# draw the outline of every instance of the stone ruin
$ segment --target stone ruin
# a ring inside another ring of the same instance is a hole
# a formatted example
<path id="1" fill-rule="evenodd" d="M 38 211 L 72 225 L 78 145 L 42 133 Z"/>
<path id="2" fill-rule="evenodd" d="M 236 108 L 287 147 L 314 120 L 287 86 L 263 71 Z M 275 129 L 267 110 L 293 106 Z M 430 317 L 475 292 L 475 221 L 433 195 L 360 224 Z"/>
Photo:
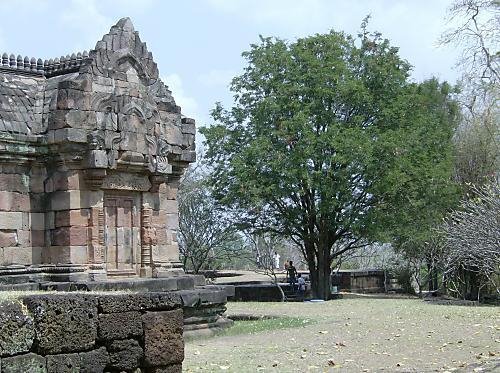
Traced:
<path id="1" fill-rule="evenodd" d="M 176 196 L 179 180 L 187 166 L 195 160 L 195 121 L 183 116 L 166 85 L 160 80 L 157 65 L 128 18 L 123 18 L 90 51 L 45 61 L 39 59 L 3 54 L 0 63 L 0 284 L 52 281 L 101 281 L 113 279 L 142 277 L 151 278 L 169 277 L 183 274 L 176 237 L 178 226 L 178 209 Z"/>
<path id="2" fill-rule="evenodd" d="M 21 293 L 17 298 L 0 300 L 0 368 L 3 373 L 27 373 L 31 372 L 44 373 L 99 373 L 108 372 L 181 373 L 184 356 L 182 304 L 179 296 L 171 293 L 130 293 L 118 292 L 98 293 L 56 292 L 32 294 Z"/>

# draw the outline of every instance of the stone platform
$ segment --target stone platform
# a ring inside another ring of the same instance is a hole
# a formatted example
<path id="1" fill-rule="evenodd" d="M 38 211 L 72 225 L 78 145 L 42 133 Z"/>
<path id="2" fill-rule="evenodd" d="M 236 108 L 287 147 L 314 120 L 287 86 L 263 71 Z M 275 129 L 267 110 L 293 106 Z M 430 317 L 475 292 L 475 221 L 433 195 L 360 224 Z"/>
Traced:
<path id="1" fill-rule="evenodd" d="M 47 282 L 40 282 L 9 284 L 0 285 L 0 291 L 16 290 L 21 291 L 35 291 L 86 292 L 95 293 L 125 291 L 132 294 L 167 293 L 179 297 L 184 313 L 184 332 L 185 336 L 193 337 L 209 335 L 224 328 L 232 325 L 232 321 L 225 317 L 227 299 L 235 296 L 234 286 L 228 285 L 206 285 L 204 276 L 197 275 L 182 275 L 173 277 L 150 279 L 139 278 L 133 279 L 129 278 L 104 281 Z"/>

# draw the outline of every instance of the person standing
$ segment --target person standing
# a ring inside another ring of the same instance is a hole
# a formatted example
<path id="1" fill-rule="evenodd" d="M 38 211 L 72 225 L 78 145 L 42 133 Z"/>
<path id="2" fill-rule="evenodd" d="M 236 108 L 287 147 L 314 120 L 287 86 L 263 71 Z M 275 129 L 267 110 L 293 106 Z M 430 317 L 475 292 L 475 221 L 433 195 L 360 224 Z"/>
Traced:
<path id="1" fill-rule="evenodd" d="M 304 299 L 306 287 L 306 284 L 304 278 L 303 278 L 301 273 L 299 273 L 298 276 L 297 280 L 298 288 L 299 299 L 303 301 Z"/>
<path id="2" fill-rule="evenodd" d="M 275 269 L 280 269 L 280 256 L 276 251 L 274 254 L 274 261 Z"/>
<path id="3" fill-rule="evenodd" d="M 290 261 L 289 264 L 287 272 L 288 276 L 289 282 L 292 292 L 295 292 L 295 285 L 297 273 L 296 269 L 293 264 L 293 261 Z"/>

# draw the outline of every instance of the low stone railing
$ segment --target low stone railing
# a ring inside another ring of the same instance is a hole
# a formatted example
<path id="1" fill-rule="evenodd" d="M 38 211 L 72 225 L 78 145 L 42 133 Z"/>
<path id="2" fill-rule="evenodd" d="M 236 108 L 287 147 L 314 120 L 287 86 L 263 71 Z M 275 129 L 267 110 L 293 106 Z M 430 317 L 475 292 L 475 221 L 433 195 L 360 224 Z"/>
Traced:
<path id="1" fill-rule="evenodd" d="M 38 75 L 43 75 L 49 77 L 78 70 L 83 63 L 89 58 L 89 53 L 85 50 L 84 52 L 80 52 L 58 58 L 42 61 L 42 59 L 30 58 L 26 55 L 24 58 L 20 55 L 16 56 L 12 54 L 3 53 L 0 57 L 0 68 L 10 70 L 14 70 L 18 72 L 33 74 Z"/>
<path id="2" fill-rule="evenodd" d="M 92 293 L 71 292 L 73 293 L 41 293 L 8 297 L 0 301 L 0 369 L 2 373 L 19 372 L 92 372 L 115 371 L 170 372 L 181 372 L 184 355 L 182 300 L 180 296 L 172 293 L 128 293 L 124 292 Z"/>

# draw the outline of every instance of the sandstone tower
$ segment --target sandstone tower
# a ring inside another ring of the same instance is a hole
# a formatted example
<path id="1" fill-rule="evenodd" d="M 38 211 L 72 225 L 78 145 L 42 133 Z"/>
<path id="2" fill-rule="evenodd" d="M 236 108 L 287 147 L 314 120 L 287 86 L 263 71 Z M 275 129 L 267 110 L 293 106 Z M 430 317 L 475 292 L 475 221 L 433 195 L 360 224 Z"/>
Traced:
<path id="1" fill-rule="evenodd" d="M 176 237 L 178 214 L 176 196 L 179 179 L 188 165 L 195 160 L 195 120 L 183 117 L 169 90 L 159 78 L 157 65 L 128 18 L 123 18 L 96 45 L 95 50 L 44 61 L 3 54 L 0 63 L 0 284 L 33 281 L 87 281 L 129 277 L 165 277 L 182 273 Z"/>

